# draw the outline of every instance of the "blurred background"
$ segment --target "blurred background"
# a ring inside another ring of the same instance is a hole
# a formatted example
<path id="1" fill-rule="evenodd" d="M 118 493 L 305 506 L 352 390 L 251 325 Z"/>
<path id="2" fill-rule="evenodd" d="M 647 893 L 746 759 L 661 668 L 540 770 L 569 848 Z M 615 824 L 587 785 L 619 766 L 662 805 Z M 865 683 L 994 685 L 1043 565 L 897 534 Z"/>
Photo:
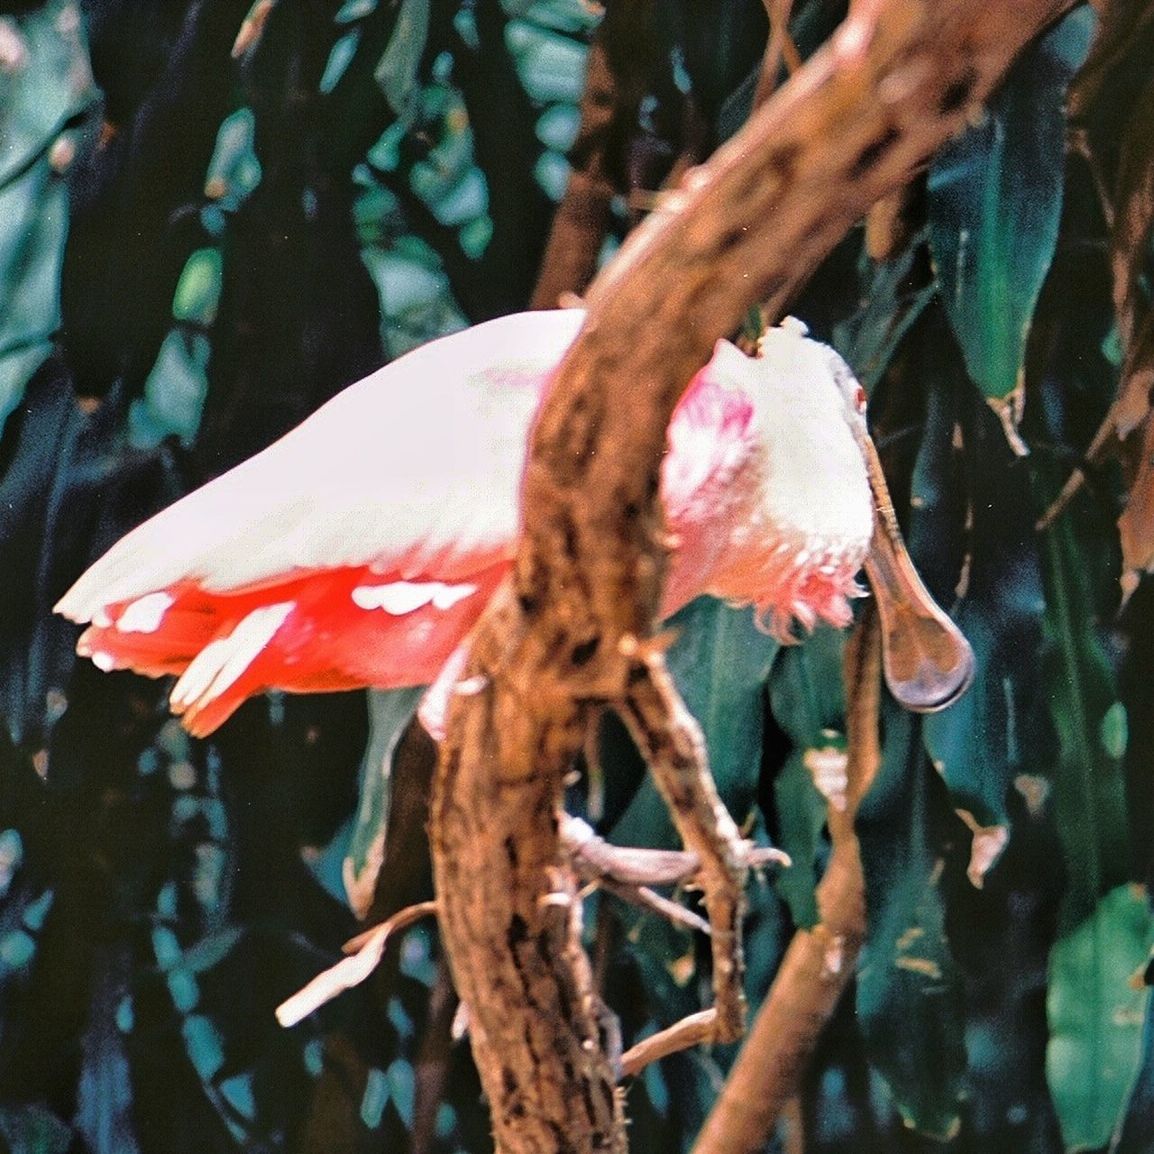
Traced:
<path id="1" fill-rule="evenodd" d="M 846 8 L 828 0 L 577 0 L 0 0 L 0 1149 L 16 1154 L 224 1154 L 229 1151 L 474 1153 L 492 1146 L 468 1046 L 449 1039 L 455 1003 L 430 924 L 409 930 L 371 981 L 285 1031 L 272 1008 L 329 963 L 358 928 L 341 885 L 342 862 L 377 831 L 383 804 L 359 802 L 368 717 L 364 694 L 253 700 L 208 742 L 192 742 L 166 713 L 164 685 L 74 660 L 75 630 L 50 608 L 80 571 L 132 525 L 280 436 L 336 391 L 420 343 L 471 323 L 577 293 L 672 181 L 742 126 L 753 105 L 826 40 Z M 846 356 L 871 394 L 870 417 L 915 561 L 978 653 L 978 679 L 958 706 L 923 720 L 885 704 L 883 770 L 858 814 L 870 929 L 856 977 L 772 1148 L 794 1152 L 1154 1150 L 1154 1058 L 1144 969 L 1149 956 L 1154 642 L 1147 568 L 1154 559 L 1150 224 L 1154 216 L 1154 4 L 1113 2 L 1075 8 L 1024 54 L 989 108 L 902 195 L 880 205 L 831 255 L 791 310 Z M 815 886 L 828 855 L 826 768 L 844 753 L 843 637 L 827 629 L 780 649 L 743 613 L 703 601 L 680 613 L 671 668 L 706 732 L 721 791 L 740 824 L 791 853 L 794 867 L 753 883 L 747 942 L 749 999 L 761 1002 L 794 928 L 816 922 Z M 710 979 L 701 940 L 601 894 L 585 916 L 596 975 L 629 1043 L 702 1006 Z M 648 1067 L 626 1090 L 633 1150 L 688 1150 L 734 1055 L 701 1048 Z M 432 743 L 411 729 L 397 749 L 385 865 L 373 880 L 372 921 L 430 893 L 423 819 Z M 620 844 L 674 845 L 667 817 L 621 729 L 605 724 L 600 789 L 575 788 L 569 803 Z M 1077 469 L 1078 491 L 1042 531 L 1035 525 Z"/>

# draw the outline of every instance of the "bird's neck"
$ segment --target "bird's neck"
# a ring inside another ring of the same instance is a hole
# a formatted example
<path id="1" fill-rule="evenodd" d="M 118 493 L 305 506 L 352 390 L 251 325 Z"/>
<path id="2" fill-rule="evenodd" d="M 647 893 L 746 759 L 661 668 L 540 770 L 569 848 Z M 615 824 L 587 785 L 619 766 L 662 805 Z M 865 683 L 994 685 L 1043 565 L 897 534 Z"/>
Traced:
<path id="1" fill-rule="evenodd" d="M 756 496 L 760 447 L 753 430 L 753 404 L 743 391 L 725 387 L 708 379 L 703 373 L 694 379 L 675 412 L 669 428 L 669 449 L 662 466 L 661 491 L 670 548 L 670 563 L 662 604 L 662 617 L 667 617 L 698 596 L 712 591 L 712 579 L 739 537 Z"/>

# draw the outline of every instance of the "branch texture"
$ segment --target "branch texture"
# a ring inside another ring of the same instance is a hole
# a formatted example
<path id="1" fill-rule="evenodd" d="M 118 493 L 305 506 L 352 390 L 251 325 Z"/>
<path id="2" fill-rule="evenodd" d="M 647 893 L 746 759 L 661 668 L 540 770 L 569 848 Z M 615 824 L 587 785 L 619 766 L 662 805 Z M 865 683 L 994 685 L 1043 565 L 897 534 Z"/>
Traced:
<path id="1" fill-rule="evenodd" d="M 514 572 L 474 632 L 462 687 L 451 710 L 432 801 L 431 834 L 442 931 L 455 982 L 470 1014 L 471 1037 L 501 1151 L 512 1154 L 624 1150 L 626 1137 L 611 1064 L 600 1043 L 600 1010 L 580 941 L 580 907 L 559 839 L 557 814 L 563 781 L 596 709 L 627 704 L 640 649 L 652 633 L 665 562 L 657 495 L 666 427 L 676 401 L 719 337 L 735 330 L 748 306 L 763 300 L 776 315 L 821 259 L 878 198 L 902 186 L 980 106 L 1020 48 L 1071 1 L 874 0 L 860 5 L 829 43 L 755 114 L 746 128 L 663 202 L 589 291 L 589 320 L 559 370 L 537 422 L 523 488 L 524 529 Z M 718 822 L 698 854 L 725 863 L 724 822 Z M 718 1006 L 717 1024 L 727 1032 L 735 1015 L 730 1003 Z M 651 672 L 661 669 L 657 653 L 645 660 Z M 705 804 L 698 792 L 686 813 Z"/>

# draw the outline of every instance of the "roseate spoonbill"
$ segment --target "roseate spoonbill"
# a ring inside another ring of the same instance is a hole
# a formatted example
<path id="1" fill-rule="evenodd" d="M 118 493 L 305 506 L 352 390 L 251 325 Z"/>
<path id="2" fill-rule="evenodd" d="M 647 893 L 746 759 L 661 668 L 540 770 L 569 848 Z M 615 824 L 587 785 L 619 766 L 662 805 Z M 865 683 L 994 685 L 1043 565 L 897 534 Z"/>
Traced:
<path id="1" fill-rule="evenodd" d="M 436 681 L 509 567 L 518 527 L 518 491 L 532 419 L 544 386 L 584 321 L 582 310 L 508 315 L 420 347 L 344 391 L 271 447 L 192 493 L 128 534 L 82 576 L 58 604 L 57 611 L 88 626 L 77 646 L 101 668 L 178 675 L 169 703 L 192 733 L 203 736 L 218 727 L 247 697 L 273 687 L 295 692 L 427 685 Z M 660 491 L 673 549 L 661 613 L 668 615 L 701 593 L 752 606 L 767 627 L 784 638 L 793 622 L 848 624 L 856 576 L 865 561 L 880 596 L 892 659 L 887 667 L 891 687 L 914 708 L 939 708 L 965 688 L 971 661 L 965 641 L 928 597 L 904 554 L 864 424 L 862 390 L 840 357 L 791 321 L 766 333 L 757 359 L 720 340 L 708 365 L 694 377 L 672 417 Z"/>

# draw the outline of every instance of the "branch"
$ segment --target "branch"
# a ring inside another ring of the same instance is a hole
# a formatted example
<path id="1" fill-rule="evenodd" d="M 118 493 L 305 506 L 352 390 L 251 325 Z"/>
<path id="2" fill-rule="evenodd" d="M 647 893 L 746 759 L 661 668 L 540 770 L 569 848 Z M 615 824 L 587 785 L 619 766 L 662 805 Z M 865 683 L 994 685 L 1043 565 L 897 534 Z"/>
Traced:
<path id="1" fill-rule="evenodd" d="M 583 292 L 596 270 L 598 257 L 611 224 L 613 197 L 629 190 L 626 156 L 639 106 L 652 72 L 655 40 L 651 28 L 653 4 L 648 0 L 609 4 L 589 46 L 578 133 L 568 155 L 572 166 L 566 191 L 556 211 L 530 308 L 555 308 L 566 294 Z"/>
<path id="2" fill-rule="evenodd" d="M 1072 0 L 922 0 L 878 0 L 855 10 L 831 41 L 756 113 L 747 126 L 637 230 L 589 292 L 587 324 L 563 361 L 537 420 L 523 484 L 523 532 L 512 577 L 497 593 L 474 632 L 464 676 L 481 689 L 452 702 L 431 806 L 431 836 L 443 939 L 457 987 L 469 1009 L 473 1050 L 492 1112 L 497 1145 L 506 1154 L 625 1150 L 624 1123 L 609 1061 L 600 1044 L 598 1003 L 580 941 L 580 904 L 559 841 L 557 816 L 564 778 L 598 709 L 627 704 L 638 653 L 652 634 L 665 563 L 657 494 L 666 427 L 679 395 L 719 337 L 736 329 L 746 309 L 762 299 L 776 313 L 871 203 L 906 182 L 985 99 L 1018 50 Z M 714 872 L 713 943 L 731 942 L 730 972 L 718 971 L 719 1023 L 727 1030 L 739 1014 L 731 994 L 737 955 L 730 887 L 740 872 L 740 846 L 731 842 Z M 724 842 L 733 832 L 718 813 L 713 826 Z M 691 846 L 708 863 L 718 845 Z"/>
<path id="3" fill-rule="evenodd" d="M 851 978 L 865 933 L 864 883 L 858 843 L 852 826 L 857 806 L 880 765 L 879 718 L 881 684 L 881 633 L 878 616 L 871 604 L 860 621 L 847 649 L 845 668 L 848 708 L 847 786 L 844 809 L 831 804 L 826 811 L 833 846 L 829 864 L 817 891 L 820 919 L 815 928 L 797 931 L 790 943 L 777 976 L 694 1148 L 694 1154 L 753 1154 L 764 1147 L 781 1112 L 794 1095 L 819 1036 Z"/>
<path id="4" fill-rule="evenodd" d="M 667 1028 L 637 1043 L 622 1055 L 621 1068 L 623 1076 L 635 1076 L 646 1066 L 665 1057 L 710 1040 L 715 1034 L 716 1010 L 709 1009 L 686 1017 Z"/>
<path id="5" fill-rule="evenodd" d="M 742 986 L 741 922 L 744 906 L 744 888 L 752 845 L 742 837 L 719 796 L 707 765 L 703 737 L 697 724 L 680 699 L 660 652 L 655 651 L 631 669 L 628 694 L 620 713 L 647 762 L 685 846 L 701 861 L 697 879 L 704 892 L 711 930 L 714 991 L 717 1003 L 711 1040 L 732 1041 L 740 1036 L 744 1023 L 744 994 Z"/>
<path id="6" fill-rule="evenodd" d="M 308 984 L 276 1008 L 276 1017 L 281 1026 L 290 1028 L 339 994 L 363 982 L 376 968 L 391 937 L 420 919 L 437 914 L 436 902 L 427 901 L 414 904 L 400 911 L 384 922 L 360 934 L 345 944 L 344 951 L 348 956 L 312 979 Z"/>

